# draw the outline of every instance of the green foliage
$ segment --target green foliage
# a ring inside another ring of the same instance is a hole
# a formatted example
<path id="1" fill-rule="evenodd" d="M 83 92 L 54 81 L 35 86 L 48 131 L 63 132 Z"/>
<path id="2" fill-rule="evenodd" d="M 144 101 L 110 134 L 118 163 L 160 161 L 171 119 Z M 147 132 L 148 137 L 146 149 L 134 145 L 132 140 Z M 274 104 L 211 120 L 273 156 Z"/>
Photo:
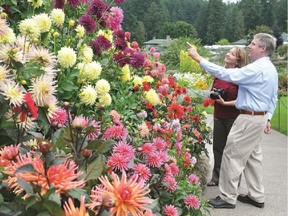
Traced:
<path id="1" fill-rule="evenodd" d="M 216 41 L 216 45 L 230 45 L 230 42 L 226 39 L 220 39 L 217 43 Z"/>
<path id="2" fill-rule="evenodd" d="M 193 60 L 189 56 L 187 51 L 181 50 L 180 53 L 180 72 L 186 72 L 195 73 L 199 73 L 203 72 L 203 70 L 199 65 L 199 63 Z"/>
<path id="3" fill-rule="evenodd" d="M 286 59 L 287 61 L 288 51 L 288 44 L 284 44 L 280 46 L 279 46 L 276 51 L 276 52 L 279 56 L 285 60 Z"/>
<path id="4" fill-rule="evenodd" d="M 288 106 L 288 99 L 287 95 L 285 96 L 280 96 L 273 116 L 271 120 L 271 127 L 276 130 L 286 135 L 288 135 L 287 126 L 288 110 L 287 112 Z"/>
<path id="5" fill-rule="evenodd" d="M 259 25 L 261 26 L 256 26 L 255 29 L 249 30 L 249 31 L 245 38 L 246 39 L 246 43 L 247 45 L 250 44 L 253 39 L 254 35 L 258 33 L 262 33 L 260 32 L 265 33 L 272 34 L 273 36 L 273 32 L 268 26 L 264 25 Z"/>
<path id="6" fill-rule="evenodd" d="M 206 56 L 208 55 L 208 51 L 204 48 L 200 46 L 201 41 L 198 39 L 196 39 L 188 37 L 183 37 L 176 39 L 173 40 L 167 48 L 165 48 L 163 53 L 161 56 L 161 60 L 171 69 L 176 70 L 180 70 L 180 54 L 181 50 L 183 50 L 187 51 L 188 47 L 187 42 L 188 42 L 198 47 L 198 50 L 201 55 Z"/>

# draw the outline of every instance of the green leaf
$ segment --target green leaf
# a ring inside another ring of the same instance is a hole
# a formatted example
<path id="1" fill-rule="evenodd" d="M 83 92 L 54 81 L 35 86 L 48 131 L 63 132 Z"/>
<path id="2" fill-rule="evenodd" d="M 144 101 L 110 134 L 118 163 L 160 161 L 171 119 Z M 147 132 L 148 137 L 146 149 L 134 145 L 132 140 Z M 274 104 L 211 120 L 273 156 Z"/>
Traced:
<path id="1" fill-rule="evenodd" d="M 50 211 L 43 211 L 39 213 L 35 216 L 50 216 L 52 215 L 48 212 Z"/>
<path id="2" fill-rule="evenodd" d="M 105 153 L 111 150 L 113 146 L 114 146 L 116 142 L 113 140 L 101 141 L 103 140 L 96 140 L 89 142 L 89 143 L 86 148 L 92 150 L 96 150 L 98 154 L 99 153 Z"/>
<path id="3" fill-rule="evenodd" d="M 58 204 L 60 207 L 61 205 L 61 200 L 59 194 L 53 193 L 49 196 L 49 200 L 54 202 Z"/>
<path id="4" fill-rule="evenodd" d="M 144 206 L 146 207 L 144 208 L 147 208 L 151 210 L 155 208 L 158 204 L 158 200 L 159 198 L 152 200 L 152 203 Z"/>
<path id="5" fill-rule="evenodd" d="M 54 133 L 52 137 L 53 146 L 65 151 L 66 147 L 69 146 L 69 142 L 71 141 L 70 133 L 69 132 L 69 128 L 61 128 Z"/>
<path id="6" fill-rule="evenodd" d="M 34 169 L 32 164 L 27 164 L 25 165 L 24 165 L 18 168 L 15 172 L 15 174 L 23 172 L 35 173 L 39 173 Z"/>
<path id="7" fill-rule="evenodd" d="M 44 204 L 43 204 L 45 208 L 49 211 L 51 216 L 63 216 L 65 215 L 64 212 L 59 204 L 57 204 L 57 203 L 50 200 L 45 200 Z"/>
<path id="8" fill-rule="evenodd" d="M 79 201 L 81 196 L 86 196 L 86 190 L 78 188 L 74 188 L 74 189 L 68 191 L 68 194 L 72 197 L 78 199 Z"/>
<path id="9" fill-rule="evenodd" d="M 98 156 L 95 160 L 88 164 L 87 171 L 85 178 L 86 181 L 98 179 L 101 174 L 102 174 L 104 167 L 104 163 L 101 155 L 99 156 Z"/>
<path id="10" fill-rule="evenodd" d="M 20 187 L 21 187 L 27 192 L 25 193 L 32 194 L 33 194 L 33 187 L 31 186 L 32 185 L 19 178 L 17 178 L 17 181 Z"/>

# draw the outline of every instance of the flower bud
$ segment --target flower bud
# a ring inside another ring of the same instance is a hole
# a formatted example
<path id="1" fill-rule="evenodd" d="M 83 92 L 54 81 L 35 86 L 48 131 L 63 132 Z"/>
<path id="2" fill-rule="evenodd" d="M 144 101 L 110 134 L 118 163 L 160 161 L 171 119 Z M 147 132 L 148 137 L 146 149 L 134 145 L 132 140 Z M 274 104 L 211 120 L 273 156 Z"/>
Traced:
<path id="1" fill-rule="evenodd" d="M 44 140 L 42 141 L 41 141 L 37 144 L 39 144 L 39 149 L 41 153 L 46 154 L 51 148 L 51 146 L 49 142 L 45 140 Z"/>
<path id="2" fill-rule="evenodd" d="M 20 82 L 22 85 L 26 85 L 27 84 L 26 80 L 21 80 Z"/>
<path id="3" fill-rule="evenodd" d="M 108 207 L 106 208 L 111 208 L 115 206 L 115 200 L 111 197 L 105 196 L 105 198 L 103 200 L 103 206 Z"/>
<path id="4" fill-rule="evenodd" d="M 63 107 L 65 110 L 69 110 L 70 107 L 70 103 L 69 102 L 65 102 L 63 103 Z"/>
<path id="5" fill-rule="evenodd" d="M 75 21 L 73 20 L 69 20 L 69 26 L 72 27 L 75 25 Z"/>
<path id="6" fill-rule="evenodd" d="M 53 35 L 54 39 L 55 38 L 59 37 L 59 33 L 58 32 L 54 32 Z"/>
<path id="7" fill-rule="evenodd" d="M 84 158 L 86 158 L 86 159 L 90 157 L 92 153 L 92 150 L 87 149 L 83 149 L 81 152 Z"/>

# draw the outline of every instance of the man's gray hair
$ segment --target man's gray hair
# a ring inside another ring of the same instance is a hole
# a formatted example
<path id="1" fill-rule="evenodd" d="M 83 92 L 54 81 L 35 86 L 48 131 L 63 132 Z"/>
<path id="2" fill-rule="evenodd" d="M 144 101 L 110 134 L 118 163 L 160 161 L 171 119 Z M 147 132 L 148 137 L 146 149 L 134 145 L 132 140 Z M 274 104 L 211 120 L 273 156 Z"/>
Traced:
<path id="1" fill-rule="evenodd" d="M 259 45 L 259 47 L 264 47 L 265 45 L 266 49 L 267 56 L 271 57 L 274 52 L 276 48 L 276 41 L 277 41 L 275 37 L 267 33 L 259 33 L 254 36 L 255 39 L 258 39 Z"/>

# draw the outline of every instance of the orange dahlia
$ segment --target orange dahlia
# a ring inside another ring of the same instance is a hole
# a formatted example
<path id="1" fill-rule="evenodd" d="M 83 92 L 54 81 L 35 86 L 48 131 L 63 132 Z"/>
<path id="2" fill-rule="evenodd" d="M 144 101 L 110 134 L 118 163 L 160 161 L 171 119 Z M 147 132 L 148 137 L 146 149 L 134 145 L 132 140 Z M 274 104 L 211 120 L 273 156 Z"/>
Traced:
<path id="1" fill-rule="evenodd" d="M 104 177 L 102 176 L 99 178 L 104 187 L 97 186 L 95 190 L 98 194 L 104 197 L 108 197 L 114 201 L 114 205 L 110 209 L 111 215 L 121 216 L 130 214 L 133 216 L 145 215 L 144 214 L 145 211 L 150 211 L 144 206 L 152 202 L 152 200 L 146 196 L 150 192 L 149 185 L 145 185 L 145 183 L 142 179 L 138 180 L 138 177 L 134 176 L 129 179 L 128 180 L 125 171 L 123 171 L 122 174 L 121 181 L 115 173 L 112 173 L 112 183 L 108 180 L 107 176 Z M 91 204 L 93 201 L 91 199 Z"/>
<path id="2" fill-rule="evenodd" d="M 89 216 L 88 212 L 86 212 L 85 203 L 84 204 L 85 196 L 81 196 L 80 199 L 80 206 L 79 208 L 74 206 L 74 203 L 72 199 L 70 197 L 68 200 L 68 204 L 66 201 L 64 205 L 65 216 Z"/>

